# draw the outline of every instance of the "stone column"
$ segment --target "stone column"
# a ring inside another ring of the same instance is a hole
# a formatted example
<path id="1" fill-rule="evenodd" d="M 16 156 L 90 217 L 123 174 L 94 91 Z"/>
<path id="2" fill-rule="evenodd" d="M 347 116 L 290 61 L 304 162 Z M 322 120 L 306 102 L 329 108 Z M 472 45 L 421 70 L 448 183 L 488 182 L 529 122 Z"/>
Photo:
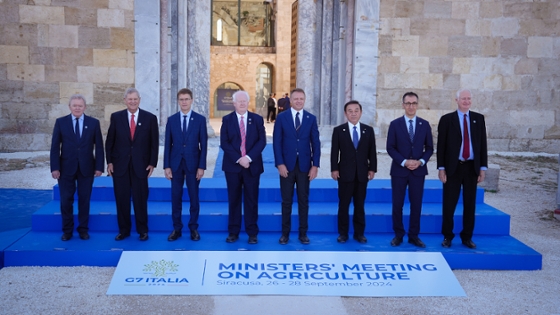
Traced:
<path id="1" fill-rule="evenodd" d="M 371 125 L 375 125 L 376 112 L 377 86 L 378 45 L 379 13 L 379 0 L 355 0 L 354 31 L 354 50 L 352 74 L 352 97 L 360 102 L 363 107 L 362 121 L 367 124 Z"/>
<path id="2" fill-rule="evenodd" d="M 135 34 L 135 87 L 139 90 L 142 99 L 141 104 L 141 108 L 149 111 L 160 118 L 160 87 L 159 83 L 160 79 L 160 11 L 159 2 L 136 0 L 134 4 Z"/>
<path id="3" fill-rule="evenodd" d="M 186 48 L 186 69 L 179 69 L 186 72 L 186 86 L 192 89 L 194 96 L 194 110 L 208 118 L 209 117 L 210 77 L 210 37 L 211 27 L 210 23 L 211 17 L 211 0 L 206 0 L 202 1 L 186 1 L 188 20 L 187 19 Z"/>
<path id="4" fill-rule="evenodd" d="M 170 102 L 169 90 L 170 86 L 170 59 L 169 38 L 168 34 L 170 33 L 169 22 L 169 9 L 167 0 L 160 0 L 160 41 L 160 111 L 161 109 L 160 126 L 166 126 L 168 116 L 172 113 L 169 106 Z"/>
<path id="5" fill-rule="evenodd" d="M 297 74 L 296 87 L 304 89 L 306 94 L 306 100 L 305 109 L 314 114 L 319 116 L 320 105 L 319 101 L 320 99 L 318 94 L 320 91 L 316 92 L 314 82 L 320 74 L 316 73 L 315 63 L 318 57 L 316 42 L 317 32 L 317 5 L 315 1 L 306 1 L 298 1 L 298 4 L 297 62 L 296 68 Z"/>

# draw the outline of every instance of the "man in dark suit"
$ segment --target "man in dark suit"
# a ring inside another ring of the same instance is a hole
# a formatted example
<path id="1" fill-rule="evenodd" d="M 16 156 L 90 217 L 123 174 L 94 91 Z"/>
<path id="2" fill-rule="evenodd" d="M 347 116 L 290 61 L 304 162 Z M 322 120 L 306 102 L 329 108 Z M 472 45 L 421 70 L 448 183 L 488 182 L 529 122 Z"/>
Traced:
<path id="1" fill-rule="evenodd" d="M 278 242 L 283 245 L 288 243 L 291 229 L 291 219 L 294 185 L 297 187 L 299 227 L 299 241 L 303 244 L 309 244 L 309 239 L 307 235 L 308 225 L 308 214 L 309 206 L 308 201 L 310 181 L 316 178 L 320 164 L 320 142 L 317 121 L 316 117 L 303 109 L 305 102 L 305 93 L 301 88 L 296 88 L 291 93 L 292 107 L 278 115 L 273 132 L 273 148 L 276 166 L 280 176 L 280 184 L 282 199 L 282 235 Z"/>
<path id="2" fill-rule="evenodd" d="M 290 107 L 289 104 L 289 100 L 288 93 L 286 93 L 283 97 L 278 100 L 278 114 L 287 109 Z"/>
<path id="3" fill-rule="evenodd" d="M 275 93 L 270 93 L 270 95 L 267 101 L 267 123 L 274 122 L 276 119 L 276 104 Z"/>
<path id="4" fill-rule="evenodd" d="M 472 249 L 476 248 L 476 244 L 472 241 L 474 227 L 477 183 L 483 182 L 488 165 L 486 129 L 484 115 L 470 110 L 472 99 L 470 90 L 463 89 L 456 92 L 456 102 L 458 106 L 458 110 L 442 116 L 438 125 L 437 162 L 439 179 L 443 184 L 443 213 L 442 232 L 444 239 L 442 243 L 443 247 L 449 248 L 455 235 L 453 231 L 454 223 L 454 214 L 462 187 L 463 191 L 463 229 L 460 234 L 463 245 Z"/>
<path id="5" fill-rule="evenodd" d="M 207 146 L 208 140 L 206 118 L 192 110 L 193 95 L 191 90 L 183 88 L 176 94 L 180 111 L 168 118 L 165 135 L 164 158 L 164 165 L 165 177 L 171 181 L 172 197 L 172 217 L 174 229 L 168 237 L 168 241 L 173 241 L 182 236 L 182 205 L 183 187 L 186 182 L 190 203 L 190 216 L 188 224 L 191 240 L 196 241 L 200 240 L 200 235 L 198 231 L 198 220 L 200 208 L 199 199 L 199 184 L 206 168 Z"/>
<path id="6" fill-rule="evenodd" d="M 402 217 L 405 195 L 408 188 L 410 207 L 410 214 L 408 238 L 408 242 L 423 249 L 427 246 L 418 237 L 420 230 L 420 221 L 425 177 L 428 173 L 427 168 L 427 163 L 433 153 L 433 141 L 431 129 L 429 122 L 415 115 L 418 105 L 418 95 L 413 92 L 408 92 L 403 95 L 402 106 L 405 111 L 405 115 L 394 120 L 390 124 L 388 131 L 386 150 L 392 159 L 391 170 L 390 169 L 392 192 L 392 218 L 395 235 L 390 244 L 397 247 L 402 243 L 405 232 Z"/>
<path id="7" fill-rule="evenodd" d="M 103 142 L 99 120 L 85 115 L 86 103 L 85 99 L 82 95 L 76 94 L 70 97 L 69 104 L 71 114 L 57 119 L 53 131 L 50 154 L 50 162 L 52 177 L 58 180 L 60 195 L 60 204 L 63 234 L 61 239 L 68 242 L 73 236 L 74 225 L 73 206 L 76 187 L 78 194 L 78 225 L 77 230 L 81 239 L 85 240 L 89 239 L 88 228 L 90 200 L 94 178 L 99 176 L 103 173 L 104 159 Z"/>
<path id="8" fill-rule="evenodd" d="M 159 137 L 158 122 L 156 116 L 139 108 L 140 100 L 139 92 L 134 88 L 128 88 L 125 93 L 124 99 L 127 109 L 113 113 L 111 116 L 109 129 L 107 134 L 106 145 L 107 173 L 113 178 L 113 184 L 116 203 L 119 233 L 114 239 L 120 241 L 130 236 L 131 226 L 131 195 L 136 221 L 136 229 L 142 242 L 148 240 L 148 226 L 147 203 L 149 190 L 148 185 L 148 179 L 157 165 L 159 144 Z"/>
<path id="9" fill-rule="evenodd" d="M 248 112 L 249 96 L 246 91 L 237 91 L 232 95 L 235 111 L 223 117 L 220 132 L 220 146 L 224 152 L 223 156 L 222 169 L 225 173 L 228 190 L 229 215 L 228 226 L 228 236 L 225 242 L 232 243 L 238 239 L 242 220 L 242 200 L 244 201 L 245 229 L 249 237 L 248 244 L 254 244 L 258 243 L 257 235 L 259 231 L 257 223 L 258 217 L 258 202 L 260 174 L 264 172 L 262 153 L 266 145 L 266 135 L 263 118 L 259 115 Z"/>
<path id="10" fill-rule="evenodd" d="M 373 179 L 377 170 L 377 163 L 375 137 L 373 128 L 360 122 L 362 107 L 358 101 L 351 100 L 344 105 L 344 111 L 348 122 L 340 125 L 333 129 L 331 149 L 331 177 L 338 182 L 338 194 L 339 198 L 338 215 L 338 228 L 339 236 L 336 240 L 340 243 L 344 243 L 348 240 L 349 222 L 349 207 L 352 200 L 354 204 L 353 222 L 354 230 L 353 238 L 360 243 L 366 243 L 367 239 L 364 234 L 365 230 L 365 203 L 368 181 Z"/>

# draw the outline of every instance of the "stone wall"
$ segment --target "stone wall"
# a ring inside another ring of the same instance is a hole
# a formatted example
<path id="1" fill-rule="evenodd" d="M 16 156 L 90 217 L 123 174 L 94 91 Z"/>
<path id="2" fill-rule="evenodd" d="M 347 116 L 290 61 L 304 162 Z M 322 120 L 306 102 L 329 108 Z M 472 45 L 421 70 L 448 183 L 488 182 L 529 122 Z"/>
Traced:
<path id="1" fill-rule="evenodd" d="M 87 101 L 86 113 L 101 120 L 102 130 L 107 131 L 110 113 L 123 108 L 122 96 L 125 89 L 134 84 L 134 59 L 133 0 L 34 0 L 2 0 L 0 7 L 0 152 L 39 150 L 49 150 L 54 119 L 69 114 L 68 97 L 75 93 L 82 93 Z"/>
<path id="2" fill-rule="evenodd" d="M 403 114 L 400 97 L 407 91 L 414 91 L 420 95 L 419 115 L 429 120 L 436 134 L 439 116 L 456 109 L 455 92 L 460 88 L 470 88 L 473 93 L 472 109 L 486 115 L 490 151 L 528 151 L 556 153 L 560 151 L 560 2 L 556 0 L 534 2 L 518 1 L 413 1 L 381 0 L 380 14 L 379 67 L 377 114 L 377 125 L 380 131 L 380 136 L 384 138 L 391 120 Z"/>

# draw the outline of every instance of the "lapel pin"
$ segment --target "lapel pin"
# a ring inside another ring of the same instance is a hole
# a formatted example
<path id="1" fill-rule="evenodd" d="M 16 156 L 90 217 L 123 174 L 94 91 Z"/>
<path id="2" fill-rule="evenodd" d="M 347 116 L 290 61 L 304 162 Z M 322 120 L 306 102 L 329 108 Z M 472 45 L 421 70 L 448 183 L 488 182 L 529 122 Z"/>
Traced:
<path id="1" fill-rule="evenodd" d="M 85 129 L 89 128 L 87 127 L 89 126 L 84 126 Z"/>
<path id="2" fill-rule="evenodd" d="M 141 123 L 138 123 L 138 126 L 141 126 Z"/>
<path id="3" fill-rule="evenodd" d="M 473 123 L 476 123 L 476 120 L 473 120 Z"/>
<path id="4" fill-rule="evenodd" d="M 420 125 L 422 125 L 422 122 L 417 123 Z"/>
<path id="5" fill-rule="evenodd" d="M 346 130 L 347 129 L 343 129 L 344 133 Z"/>
<path id="6" fill-rule="evenodd" d="M 363 130 L 362 133 L 365 134 L 365 130 Z"/>

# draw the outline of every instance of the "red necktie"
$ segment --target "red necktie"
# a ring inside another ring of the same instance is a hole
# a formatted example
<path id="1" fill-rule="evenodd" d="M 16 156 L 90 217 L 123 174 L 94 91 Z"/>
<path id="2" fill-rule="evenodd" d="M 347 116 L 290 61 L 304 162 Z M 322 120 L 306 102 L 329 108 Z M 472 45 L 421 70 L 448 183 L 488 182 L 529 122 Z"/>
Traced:
<path id="1" fill-rule="evenodd" d="M 241 143 L 241 148 L 240 146 L 241 151 L 241 155 L 242 157 L 246 155 L 246 147 L 245 149 L 246 141 L 246 133 L 244 121 L 243 116 L 241 116 L 240 121 L 240 125 Z"/>
<path id="2" fill-rule="evenodd" d="M 131 114 L 130 127 L 131 138 L 132 140 L 134 139 L 134 135 L 136 126 L 134 119 L 134 114 Z"/>
<path id="3" fill-rule="evenodd" d="M 463 125 L 464 132 L 463 133 L 463 152 L 462 156 L 464 160 L 468 160 L 470 156 L 470 140 L 468 127 L 467 116 L 468 115 L 464 114 Z"/>

